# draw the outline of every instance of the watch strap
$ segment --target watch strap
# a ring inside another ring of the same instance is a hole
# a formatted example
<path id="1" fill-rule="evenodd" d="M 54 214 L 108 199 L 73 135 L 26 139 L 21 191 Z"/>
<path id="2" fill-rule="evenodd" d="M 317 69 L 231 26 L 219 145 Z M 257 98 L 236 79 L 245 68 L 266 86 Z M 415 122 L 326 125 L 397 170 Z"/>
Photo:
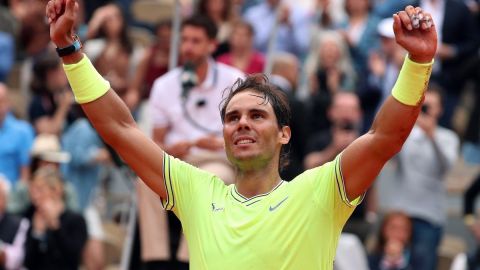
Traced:
<path id="1" fill-rule="evenodd" d="M 62 48 L 56 48 L 56 50 L 59 56 L 62 57 L 67 56 L 76 52 L 80 51 L 80 50 L 82 47 L 82 45 L 78 37 L 79 36 L 74 36 L 74 42 L 70 45 L 66 47 Z"/>

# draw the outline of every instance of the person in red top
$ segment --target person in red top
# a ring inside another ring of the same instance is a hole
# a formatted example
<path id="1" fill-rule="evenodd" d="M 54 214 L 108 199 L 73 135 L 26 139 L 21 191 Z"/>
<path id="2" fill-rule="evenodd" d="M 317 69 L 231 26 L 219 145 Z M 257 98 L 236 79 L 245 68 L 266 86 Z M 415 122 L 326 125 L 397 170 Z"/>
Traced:
<path id="1" fill-rule="evenodd" d="M 217 59 L 217 61 L 237 68 L 248 74 L 259 73 L 263 72 L 265 61 L 263 54 L 255 50 L 253 46 L 254 29 L 249 23 L 241 21 L 234 24 L 229 41 L 230 48 L 230 52 L 220 55 Z"/>

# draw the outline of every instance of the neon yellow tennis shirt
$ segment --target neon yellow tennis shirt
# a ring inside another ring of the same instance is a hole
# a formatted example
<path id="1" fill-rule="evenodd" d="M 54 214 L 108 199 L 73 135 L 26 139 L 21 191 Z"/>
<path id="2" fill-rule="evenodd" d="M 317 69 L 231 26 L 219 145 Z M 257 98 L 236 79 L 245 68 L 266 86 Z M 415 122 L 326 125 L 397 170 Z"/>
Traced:
<path id="1" fill-rule="evenodd" d="M 188 243 L 190 256 L 190 269 L 227 270 L 243 269 L 248 270 L 313 269 L 332 270 L 338 239 L 345 222 L 361 199 L 357 199 L 351 203 L 347 199 L 340 169 L 340 156 L 321 167 L 306 171 L 290 182 L 282 181 L 269 193 L 247 198 L 238 193 L 234 185 L 226 186 L 221 179 L 207 172 L 198 169 L 182 161 L 164 154 L 164 179 L 168 196 L 162 202 L 165 209 L 174 211 L 182 223 L 183 230 Z"/>

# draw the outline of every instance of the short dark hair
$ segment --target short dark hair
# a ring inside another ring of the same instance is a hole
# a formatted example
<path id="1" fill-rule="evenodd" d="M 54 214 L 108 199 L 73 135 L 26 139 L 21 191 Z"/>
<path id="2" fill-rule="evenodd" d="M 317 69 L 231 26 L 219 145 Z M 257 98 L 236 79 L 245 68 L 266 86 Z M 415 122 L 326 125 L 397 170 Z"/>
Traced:
<path id="1" fill-rule="evenodd" d="M 279 129 L 285 126 L 290 126 L 291 110 L 288 99 L 285 93 L 277 87 L 269 82 L 268 78 L 263 74 L 252 74 L 243 79 L 239 78 L 232 86 L 224 90 L 223 95 L 223 99 L 220 105 L 220 111 L 222 123 L 224 123 L 227 106 L 233 97 L 238 94 L 245 91 L 254 91 L 263 95 L 264 104 L 269 103 L 271 104 L 277 120 L 277 124 Z M 290 144 L 282 146 L 280 154 L 279 166 L 280 170 L 284 169 L 289 163 L 289 150 Z"/>
<path id="2" fill-rule="evenodd" d="M 218 29 L 217 28 L 216 24 L 208 17 L 204 15 L 196 14 L 184 20 L 182 24 L 182 29 L 187 26 L 191 26 L 201 28 L 204 30 L 207 35 L 209 39 L 216 39 Z"/>

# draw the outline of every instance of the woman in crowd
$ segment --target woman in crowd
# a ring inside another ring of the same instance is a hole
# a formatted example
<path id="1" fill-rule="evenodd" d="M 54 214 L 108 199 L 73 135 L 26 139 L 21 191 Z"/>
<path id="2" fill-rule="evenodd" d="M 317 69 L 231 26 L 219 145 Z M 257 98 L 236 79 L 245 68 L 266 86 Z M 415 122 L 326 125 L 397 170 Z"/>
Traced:
<path id="1" fill-rule="evenodd" d="M 238 21 L 233 25 L 232 32 L 229 39 L 230 52 L 220 55 L 217 60 L 220 62 L 237 68 L 248 74 L 259 73 L 263 72 L 265 61 L 264 55 L 255 50 L 253 43 L 254 33 L 254 29 L 248 22 Z"/>
<path id="2" fill-rule="evenodd" d="M 34 175 L 30 187 L 30 196 L 35 209 L 30 219 L 31 226 L 27 235 L 24 264 L 29 269 L 78 269 L 81 261 L 82 252 L 87 239 L 87 233 L 85 221 L 82 216 L 66 209 L 64 201 L 64 188 L 63 181 L 60 176 L 58 170 L 50 167 L 46 167 L 39 169 Z"/>
<path id="3" fill-rule="evenodd" d="M 412 234 L 412 224 L 410 218 L 405 214 L 401 212 L 390 212 L 385 216 L 380 228 L 377 245 L 373 253 L 369 257 L 370 270 L 412 270 L 410 263 L 410 245 Z"/>

